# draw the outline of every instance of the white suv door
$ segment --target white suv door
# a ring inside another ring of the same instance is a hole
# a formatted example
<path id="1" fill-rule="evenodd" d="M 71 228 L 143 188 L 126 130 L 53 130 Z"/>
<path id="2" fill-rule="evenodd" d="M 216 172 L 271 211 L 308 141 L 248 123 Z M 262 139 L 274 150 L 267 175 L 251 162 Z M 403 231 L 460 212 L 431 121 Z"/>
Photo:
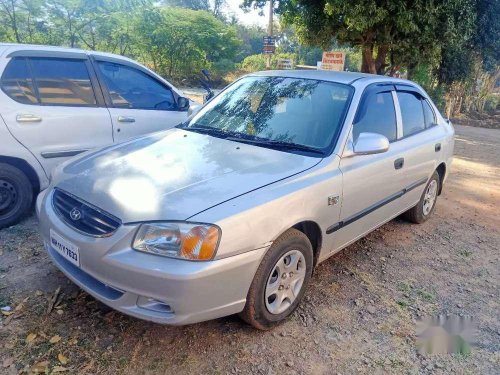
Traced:
<path id="1" fill-rule="evenodd" d="M 21 50 L 10 54 L 4 62 L 5 66 L 0 81 L 1 88 L 0 97 L 2 116 L 11 134 L 32 153 L 40 162 L 48 175 L 55 166 L 70 157 L 86 150 L 113 143 L 111 120 L 90 62 L 84 53 L 32 51 Z"/>
<path id="2" fill-rule="evenodd" d="M 146 69 L 140 66 L 127 61 L 99 56 L 94 56 L 94 63 L 100 80 L 103 85 L 105 99 L 111 115 L 115 142 L 124 141 L 148 133 L 169 129 L 179 124 L 187 119 L 187 109 L 178 109 L 177 102 L 179 96 L 173 89 Z"/>

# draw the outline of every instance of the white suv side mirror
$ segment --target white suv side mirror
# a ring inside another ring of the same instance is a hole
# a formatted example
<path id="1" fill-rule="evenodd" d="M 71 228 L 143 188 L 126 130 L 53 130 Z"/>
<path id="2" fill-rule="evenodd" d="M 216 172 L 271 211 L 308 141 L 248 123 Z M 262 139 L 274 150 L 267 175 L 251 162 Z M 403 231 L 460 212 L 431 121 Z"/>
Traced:
<path id="1" fill-rule="evenodd" d="M 361 155 L 367 155 L 381 153 L 388 151 L 389 147 L 389 142 L 388 138 L 383 135 L 376 133 L 370 133 L 367 132 L 359 134 L 359 135 L 353 147 L 354 154 Z"/>

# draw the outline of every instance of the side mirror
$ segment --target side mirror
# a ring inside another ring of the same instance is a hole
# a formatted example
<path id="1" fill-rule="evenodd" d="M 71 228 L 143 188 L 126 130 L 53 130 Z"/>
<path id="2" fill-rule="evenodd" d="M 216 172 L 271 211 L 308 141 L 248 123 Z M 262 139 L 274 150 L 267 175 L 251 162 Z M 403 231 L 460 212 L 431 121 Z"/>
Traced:
<path id="1" fill-rule="evenodd" d="M 177 105 L 179 110 L 182 111 L 186 111 L 189 109 L 190 105 L 189 99 L 184 97 L 179 97 L 177 101 Z"/>
<path id="2" fill-rule="evenodd" d="M 359 134 L 358 138 L 354 144 L 354 153 L 358 155 L 367 155 L 381 153 L 388 151 L 389 147 L 389 140 L 383 135 L 375 133 L 369 133 L 367 132 Z"/>

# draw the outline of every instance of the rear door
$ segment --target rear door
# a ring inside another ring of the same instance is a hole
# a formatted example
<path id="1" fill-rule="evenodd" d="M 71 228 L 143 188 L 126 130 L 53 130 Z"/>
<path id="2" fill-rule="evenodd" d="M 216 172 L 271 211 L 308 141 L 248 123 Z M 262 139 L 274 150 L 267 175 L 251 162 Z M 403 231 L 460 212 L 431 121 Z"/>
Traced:
<path id="1" fill-rule="evenodd" d="M 169 129 L 179 124 L 187 119 L 187 110 L 178 110 L 177 105 L 178 94 L 168 85 L 140 66 L 127 61 L 99 56 L 92 57 L 105 94 L 105 98 L 112 119 L 115 143 L 150 133 Z"/>
<path id="2" fill-rule="evenodd" d="M 429 101 L 418 89 L 411 86 L 401 85 L 396 85 L 396 99 L 401 117 L 401 127 L 402 133 L 400 138 L 397 143 L 406 150 L 404 156 L 404 166 L 406 185 L 416 188 L 401 198 L 405 205 L 412 205 L 418 201 L 428 179 L 436 168 L 441 153 L 442 143 L 446 136 L 446 132 L 443 128 L 437 124 L 437 118 L 433 108 Z"/>
<path id="3" fill-rule="evenodd" d="M 17 140 L 30 150 L 41 163 L 48 175 L 57 164 L 70 157 L 87 150 L 113 143 L 110 115 L 105 105 L 93 71 L 85 53 L 46 52 L 38 50 L 36 51 L 21 51 L 9 55 L 0 80 L 2 103 L 1 113 L 10 131 Z"/>

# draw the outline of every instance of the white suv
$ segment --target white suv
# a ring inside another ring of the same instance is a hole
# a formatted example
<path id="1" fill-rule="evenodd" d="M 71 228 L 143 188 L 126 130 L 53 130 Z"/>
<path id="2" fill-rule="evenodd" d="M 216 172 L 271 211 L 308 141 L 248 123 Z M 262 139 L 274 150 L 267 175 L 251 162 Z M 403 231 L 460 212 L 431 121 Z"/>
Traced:
<path id="1" fill-rule="evenodd" d="M 170 128 L 186 120 L 194 104 L 184 97 L 180 91 L 155 73 L 130 59 L 112 54 L 65 48 L 0 43 L 0 228 L 16 223 L 30 208 L 35 194 L 47 187 L 51 170 L 58 164 L 70 157 L 91 149 L 122 141 L 148 133 Z"/>

